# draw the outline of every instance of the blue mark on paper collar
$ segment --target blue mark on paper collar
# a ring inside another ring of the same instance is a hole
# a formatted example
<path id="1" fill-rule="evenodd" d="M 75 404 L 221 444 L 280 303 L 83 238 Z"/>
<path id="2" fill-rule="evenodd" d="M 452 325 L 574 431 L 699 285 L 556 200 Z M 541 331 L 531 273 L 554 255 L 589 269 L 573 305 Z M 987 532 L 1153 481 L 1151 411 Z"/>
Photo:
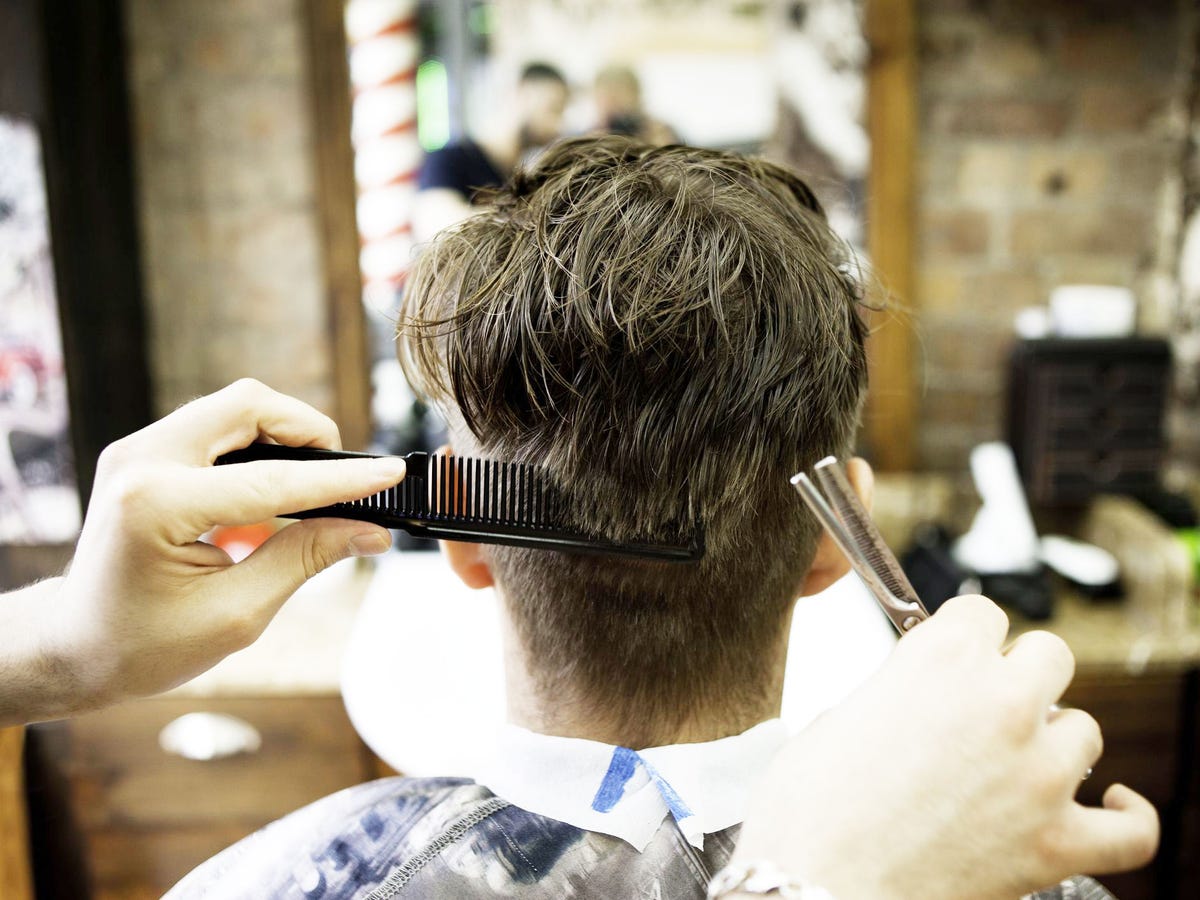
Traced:
<path id="1" fill-rule="evenodd" d="M 677 824 L 694 814 L 674 789 L 650 763 L 633 750 L 619 746 L 614 748 L 608 769 L 592 802 L 593 810 L 603 813 L 611 812 L 623 795 L 625 787 L 640 765 L 644 768 L 648 777 L 652 780 Z"/>

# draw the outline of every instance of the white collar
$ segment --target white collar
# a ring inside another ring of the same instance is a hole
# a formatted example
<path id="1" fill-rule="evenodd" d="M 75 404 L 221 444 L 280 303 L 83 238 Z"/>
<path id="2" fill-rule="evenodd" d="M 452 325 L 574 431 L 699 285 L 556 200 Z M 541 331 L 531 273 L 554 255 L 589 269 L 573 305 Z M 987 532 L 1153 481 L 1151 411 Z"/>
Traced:
<path id="1" fill-rule="evenodd" d="M 619 837 L 641 852 L 655 835 L 665 816 L 672 815 L 690 844 L 702 850 L 704 836 L 742 822 L 751 784 L 789 737 L 782 719 L 770 719 L 740 734 L 709 742 L 669 745 L 635 752 L 595 741 L 544 735 L 506 724 L 499 735 L 495 755 L 481 767 L 476 781 L 516 806 L 584 829 Z"/>

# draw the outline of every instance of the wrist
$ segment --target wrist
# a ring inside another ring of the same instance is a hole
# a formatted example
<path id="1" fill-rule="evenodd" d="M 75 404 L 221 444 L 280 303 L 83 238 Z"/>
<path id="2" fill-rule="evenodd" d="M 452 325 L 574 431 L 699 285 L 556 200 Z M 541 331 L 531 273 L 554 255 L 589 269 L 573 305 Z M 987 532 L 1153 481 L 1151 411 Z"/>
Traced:
<path id="1" fill-rule="evenodd" d="M 48 598 L 58 611 L 42 641 L 46 666 L 62 686 L 60 693 L 67 708 L 63 715 L 77 715 L 116 704 L 133 697 L 124 687 L 123 670 L 129 666 L 132 642 L 115 637 L 105 618 L 103 607 L 97 608 L 94 594 L 85 583 L 81 585 L 69 575 L 59 579 L 53 598 Z"/>
<path id="2" fill-rule="evenodd" d="M 38 641 L 39 663 L 56 706 L 46 718 L 58 718 L 81 714 L 118 703 L 130 696 L 123 688 L 122 669 L 129 664 L 131 641 L 114 638 L 104 616 L 104 608 L 95 603 L 95 590 L 69 575 L 54 579 L 37 617 L 41 630 Z"/>
<path id="3" fill-rule="evenodd" d="M 0 652 L 0 725 L 5 726 L 61 718 L 87 707 L 86 655 L 71 647 L 68 635 L 75 629 L 72 612 L 64 608 L 62 597 L 63 577 L 55 577 L 0 596 L 0 633 L 10 637 Z"/>

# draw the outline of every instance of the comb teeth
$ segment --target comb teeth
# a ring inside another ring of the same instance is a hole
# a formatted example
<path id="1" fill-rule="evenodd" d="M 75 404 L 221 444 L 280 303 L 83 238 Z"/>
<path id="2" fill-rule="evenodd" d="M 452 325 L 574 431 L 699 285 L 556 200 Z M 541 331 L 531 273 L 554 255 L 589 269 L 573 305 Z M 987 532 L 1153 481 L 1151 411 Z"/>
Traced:
<path id="1" fill-rule="evenodd" d="M 530 528 L 544 527 L 564 530 L 553 522 L 562 508 L 561 498 L 539 470 L 532 465 L 446 455 L 409 454 L 409 472 L 401 484 L 360 500 L 336 505 L 340 507 L 374 511 L 397 517 L 435 523 L 448 521 Z"/>
<path id="2" fill-rule="evenodd" d="M 703 530 L 698 520 L 684 541 L 674 529 L 666 539 L 613 540 L 585 532 L 573 522 L 562 494 L 542 471 L 533 465 L 419 452 L 406 455 L 407 474 L 400 484 L 359 500 L 292 512 L 284 518 L 335 516 L 373 522 L 386 527 L 403 529 L 414 536 L 586 553 L 610 554 L 662 560 L 695 561 L 704 555 Z M 216 464 L 237 464 L 268 460 L 314 461 L 363 457 L 367 454 L 257 443 L 219 456 Z"/>

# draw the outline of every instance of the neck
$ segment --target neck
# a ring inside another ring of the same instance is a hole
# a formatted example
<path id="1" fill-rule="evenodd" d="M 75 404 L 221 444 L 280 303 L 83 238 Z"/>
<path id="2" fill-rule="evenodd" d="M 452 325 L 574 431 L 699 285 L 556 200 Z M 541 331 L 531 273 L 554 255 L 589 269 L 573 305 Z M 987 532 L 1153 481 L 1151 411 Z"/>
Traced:
<path id="1" fill-rule="evenodd" d="M 648 747 L 711 741 L 741 733 L 757 724 L 780 714 L 787 648 L 791 617 L 786 618 L 775 646 L 763 650 L 772 656 L 766 683 L 755 690 L 732 692 L 741 699 L 736 703 L 698 709 L 683 721 L 674 721 L 668 726 L 656 725 L 650 716 L 641 716 L 636 709 L 600 709 L 595 701 L 580 697 L 567 686 L 557 685 L 552 693 L 545 691 L 539 683 L 506 609 L 506 604 L 500 603 L 504 650 L 508 719 L 510 723 L 543 734 L 591 740 L 640 750 Z M 628 722 L 638 722 L 637 729 L 631 729 Z"/>

